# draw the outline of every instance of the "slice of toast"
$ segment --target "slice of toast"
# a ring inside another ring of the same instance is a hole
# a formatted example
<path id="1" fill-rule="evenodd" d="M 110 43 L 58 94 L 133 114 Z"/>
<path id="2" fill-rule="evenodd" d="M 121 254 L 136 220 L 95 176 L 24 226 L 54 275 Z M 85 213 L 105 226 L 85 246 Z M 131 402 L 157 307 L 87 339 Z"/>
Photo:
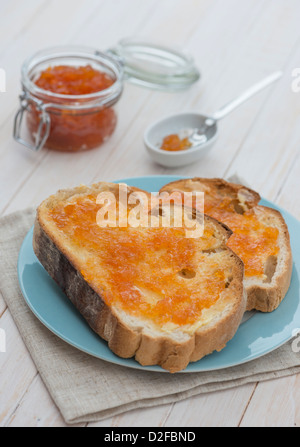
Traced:
<path id="1" fill-rule="evenodd" d="M 168 214 L 175 215 L 178 205 L 172 204 L 168 207 L 160 204 L 154 213 L 156 226 L 139 225 L 102 225 L 98 218 L 101 211 L 109 202 L 99 200 L 99 193 L 113 193 L 117 200 L 117 224 L 120 224 L 120 185 L 109 183 L 99 183 L 89 187 L 85 186 L 61 191 L 45 200 L 38 208 L 34 230 L 33 245 L 35 253 L 43 266 L 85 318 L 92 329 L 107 342 L 110 349 L 117 355 L 124 358 L 134 357 L 142 365 L 158 365 L 172 373 L 185 369 L 189 362 L 196 361 L 216 350 L 221 350 L 234 335 L 242 319 L 246 305 L 246 296 L 244 286 L 244 267 L 240 259 L 226 244 L 231 232 L 227 227 L 209 216 L 204 216 L 204 229 L 201 237 L 187 237 L 184 226 L 178 227 L 162 225 L 163 216 Z M 149 194 L 128 186 L 127 199 L 132 195 L 143 197 L 141 210 L 149 216 L 150 207 L 146 202 Z M 184 211 L 193 221 L 195 211 L 186 207 Z M 113 220 L 111 215 L 107 222 Z"/>
<path id="2" fill-rule="evenodd" d="M 274 209 L 259 205 L 260 195 L 256 192 L 242 185 L 234 184 L 218 178 L 194 178 L 173 182 L 164 186 L 161 191 L 170 193 L 175 191 L 186 192 L 204 192 L 204 212 L 227 225 L 233 231 L 233 235 L 229 238 L 227 245 L 243 260 L 245 267 L 245 285 L 247 293 L 247 310 L 258 310 L 264 312 L 271 312 L 277 308 L 287 293 L 290 283 L 292 271 L 292 255 L 288 228 L 280 212 Z"/>

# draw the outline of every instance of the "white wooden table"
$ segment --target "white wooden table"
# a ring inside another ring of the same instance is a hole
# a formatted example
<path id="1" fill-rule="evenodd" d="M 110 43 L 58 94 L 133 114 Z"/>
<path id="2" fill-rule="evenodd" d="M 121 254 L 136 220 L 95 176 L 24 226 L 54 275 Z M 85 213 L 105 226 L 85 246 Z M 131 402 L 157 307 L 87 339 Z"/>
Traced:
<path id="1" fill-rule="evenodd" d="M 264 197 L 284 207 L 296 217 L 300 219 L 300 207 L 298 195 L 300 184 L 300 80 L 293 76 L 294 70 L 300 67 L 300 0 L 33 0 L 0 0 L 0 68 L 5 69 L 7 77 L 6 93 L 0 93 L 0 211 L 2 215 L 36 204 L 59 188 L 98 181 L 157 174 L 173 174 L 193 176 L 224 177 L 238 173 Z M 192 53 L 202 73 L 202 80 L 189 90 L 175 94 L 147 90 L 127 83 L 119 107 L 119 124 L 114 136 L 101 149 L 79 154 L 64 154 L 43 150 L 35 155 L 18 144 L 12 138 L 13 118 L 17 108 L 20 89 L 20 67 L 25 57 L 42 48 L 59 44 L 85 44 L 104 50 L 116 44 L 120 38 L 134 35 L 178 46 Z M 165 427 L 217 426 L 294 426 L 300 424 L 300 375 L 199 396 L 176 404 L 129 412 L 90 426 Z M 220 124 L 220 137 L 212 151 L 199 163 L 185 168 L 168 170 L 158 166 L 150 160 L 143 146 L 142 138 L 145 127 L 161 116 L 184 110 L 194 110 L 211 113 L 250 85 L 278 69 L 284 72 L 282 80 L 247 103 Z M 65 426 L 64 421 L 49 395 L 16 328 L 4 301 L 0 295 L 0 327 L 6 331 L 8 348 L 6 353 L 0 353 L 0 426 Z"/>

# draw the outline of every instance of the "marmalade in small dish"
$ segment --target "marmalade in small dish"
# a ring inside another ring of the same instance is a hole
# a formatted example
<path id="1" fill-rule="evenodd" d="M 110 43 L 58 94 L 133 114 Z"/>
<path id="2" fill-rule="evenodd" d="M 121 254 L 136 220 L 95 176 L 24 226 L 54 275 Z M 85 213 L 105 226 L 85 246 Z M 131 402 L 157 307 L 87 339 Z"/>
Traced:
<path id="1" fill-rule="evenodd" d="M 192 145 L 187 137 L 182 139 L 176 134 L 172 134 L 165 137 L 164 138 L 160 147 L 161 150 L 163 150 L 171 152 L 175 152 L 189 149 Z"/>

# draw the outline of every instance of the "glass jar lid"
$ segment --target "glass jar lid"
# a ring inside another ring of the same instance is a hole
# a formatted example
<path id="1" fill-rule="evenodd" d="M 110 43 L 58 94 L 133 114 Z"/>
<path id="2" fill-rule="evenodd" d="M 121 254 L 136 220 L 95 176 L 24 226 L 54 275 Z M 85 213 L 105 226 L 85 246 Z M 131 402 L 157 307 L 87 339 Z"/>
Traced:
<path id="1" fill-rule="evenodd" d="M 107 51 L 112 55 L 118 58 L 124 64 L 124 75 L 127 80 L 133 83 L 143 86 L 161 90 L 168 90 L 172 91 L 181 90 L 187 88 L 200 79 L 200 74 L 191 56 L 177 49 L 133 39 L 124 39 L 119 42 L 117 46 Z"/>

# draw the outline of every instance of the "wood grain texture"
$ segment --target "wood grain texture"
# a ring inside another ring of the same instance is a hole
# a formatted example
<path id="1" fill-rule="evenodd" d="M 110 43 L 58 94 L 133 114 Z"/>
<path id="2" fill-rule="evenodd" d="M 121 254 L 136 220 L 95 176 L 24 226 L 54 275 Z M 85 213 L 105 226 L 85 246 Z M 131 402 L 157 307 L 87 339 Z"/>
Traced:
<path id="1" fill-rule="evenodd" d="M 0 67 L 7 71 L 7 92 L 0 94 L 0 215 L 36 204 L 59 188 L 72 187 L 82 183 L 154 174 L 224 177 L 237 173 L 266 198 L 275 201 L 300 219 L 300 209 L 298 195 L 300 184 L 300 160 L 299 151 L 300 129 L 300 93 L 292 92 L 292 70 L 300 66 L 300 31 L 299 24 L 300 4 L 298 0 L 150 0 L 48 0 L 13 0 L 0 3 Z M 35 154 L 18 145 L 12 138 L 12 125 L 20 91 L 20 68 L 25 57 L 42 48 L 59 44 L 85 44 L 105 50 L 117 43 L 120 38 L 135 35 L 178 46 L 192 53 L 202 74 L 201 81 L 185 92 L 173 94 L 142 89 L 126 82 L 124 93 L 118 105 L 118 127 L 112 138 L 100 149 L 80 154 L 60 154 L 45 150 Z M 133 411 L 90 425 L 111 427 L 124 426 L 188 427 L 197 426 L 300 426 L 300 409 L 299 376 L 293 376 L 196 397 L 171 405 Z M 205 113 L 212 113 L 253 83 L 277 69 L 285 74 L 279 82 L 258 95 L 220 123 L 220 136 L 211 152 L 197 164 L 178 169 L 169 170 L 153 163 L 144 149 L 142 140 L 145 127 L 158 118 L 179 111 L 194 110 Z M 0 328 L 5 329 L 7 336 L 7 352 L 0 355 L 0 426 L 65 426 L 63 419 L 47 392 L 0 294 Z"/>

